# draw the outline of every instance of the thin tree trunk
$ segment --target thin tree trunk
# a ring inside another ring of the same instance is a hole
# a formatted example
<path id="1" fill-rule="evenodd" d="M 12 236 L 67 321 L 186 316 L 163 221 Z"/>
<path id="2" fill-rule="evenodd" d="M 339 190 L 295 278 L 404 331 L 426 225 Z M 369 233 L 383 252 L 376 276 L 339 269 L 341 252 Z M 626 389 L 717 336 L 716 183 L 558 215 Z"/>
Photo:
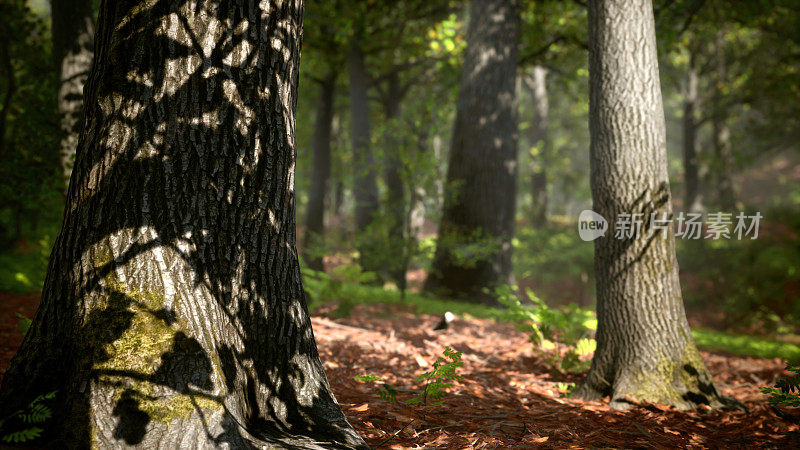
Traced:
<path id="1" fill-rule="evenodd" d="M 3 94 L 2 108 L 0 110 L 0 156 L 4 155 L 9 145 L 6 138 L 8 119 L 12 99 L 17 90 L 16 79 L 11 57 L 10 44 L 11 34 L 0 37 L 0 64 L 2 68 L 5 80 L 5 91 Z"/>
<path id="2" fill-rule="evenodd" d="M 426 289 L 472 301 L 495 303 L 493 296 L 484 291 L 509 281 L 510 273 L 516 192 L 517 156 L 516 77 L 518 60 L 519 22 L 519 3 L 515 0 L 471 0 L 470 5 L 470 21 L 467 34 L 467 50 L 460 83 L 456 117 L 451 148 L 444 205 L 436 252 L 426 284 Z"/>
<path id="3" fill-rule="evenodd" d="M 699 149 L 698 122 L 699 96 L 698 88 L 699 80 L 697 71 L 695 66 L 694 55 L 691 55 L 689 67 L 687 71 L 684 101 L 683 134 L 683 147 L 684 183 L 685 187 L 684 208 L 691 212 L 702 212 L 704 208 L 700 190 Z"/>
<path id="4" fill-rule="evenodd" d="M 719 206 L 724 210 L 732 212 L 736 207 L 736 203 L 732 177 L 733 166 L 730 133 L 730 129 L 727 122 L 728 118 L 724 98 L 720 86 L 727 82 L 727 65 L 724 46 L 723 34 L 720 30 L 717 34 L 715 45 L 715 61 L 717 81 L 714 97 L 715 101 L 712 124 L 713 130 L 713 139 L 715 154 L 715 162 L 714 166 L 715 184 Z"/>
<path id="5" fill-rule="evenodd" d="M 370 146 L 371 136 L 370 115 L 368 99 L 368 91 L 369 81 L 364 62 L 364 56 L 358 43 L 353 39 L 347 53 L 350 87 L 350 121 L 353 152 L 353 166 L 354 172 L 353 193 L 355 204 L 355 228 L 358 236 L 356 244 L 360 254 L 360 261 L 364 270 L 374 272 L 379 270 L 379 256 L 374 242 L 369 238 L 370 232 L 369 228 L 379 212 L 379 203 L 376 178 L 376 167 Z"/>
<path id="6" fill-rule="evenodd" d="M 0 404 L 12 411 L 44 392 L 57 391 L 56 412 L 42 446 L 54 448 L 192 448 L 273 446 L 294 448 L 367 447 L 347 422 L 331 392 L 318 355 L 305 302 L 295 246 L 294 183 L 296 93 L 302 21 L 302 1 L 191 2 L 159 0 L 148 2 L 103 1 L 99 16 L 96 57 L 86 89 L 86 113 L 61 231 L 52 252 L 39 310 L 3 380 Z"/>
<path id="7" fill-rule="evenodd" d="M 383 264 L 386 268 L 390 279 L 395 282 L 399 290 L 404 293 L 406 287 L 405 240 L 411 236 L 405 236 L 404 230 L 406 211 L 404 181 L 401 174 L 403 145 L 396 129 L 391 129 L 385 138 L 386 146 L 384 169 L 384 178 L 387 190 L 386 194 L 385 213 L 388 222 L 386 246 L 383 250 Z M 391 124 L 399 120 L 402 96 L 399 74 L 395 71 L 388 79 L 387 98 L 382 102 L 384 113 L 387 123 Z"/>
<path id="8" fill-rule="evenodd" d="M 61 128 L 60 157 L 65 189 L 72 172 L 81 124 L 83 100 L 83 88 L 90 71 L 93 55 L 94 33 L 94 22 L 91 0 L 51 0 L 51 7 L 53 46 L 54 58 L 59 76 L 57 102 Z"/>
<path id="9" fill-rule="evenodd" d="M 549 143 L 548 138 L 548 129 L 549 109 L 546 80 L 547 69 L 538 65 L 533 67 L 530 76 L 526 79 L 533 103 L 533 108 L 535 112 L 535 117 L 530 131 L 531 143 L 535 145 L 538 151 L 534 158 L 532 166 L 531 184 L 532 204 L 532 222 L 534 226 L 540 227 L 546 224 L 548 203 L 547 192 L 547 167 Z"/>
<path id="10" fill-rule="evenodd" d="M 667 166 L 665 123 L 659 80 L 653 12 L 651 0 L 589 0 L 591 178 L 593 210 L 608 220 L 609 228 L 605 236 L 595 240 L 595 268 L 597 283 L 597 347 L 590 371 L 575 394 L 588 400 L 610 395 L 612 407 L 622 408 L 641 400 L 670 404 L 682 409 L 701 404 L 720 405 L 720 398 L 693 340 L 683 307 L 672 227 L 656 228 L 650 220 L 651 213 L 671 218 L 672 212 Z M 615 234 L 624 232 L 622 214 L 643 214 L 642 233 L 632 233 L 633 237 L 618 238 Z"/>
<path id="11" fill-rule="evenodd" d="M 325 199 L 331 168 L 331 140 L 334 112 L 334 99 L 336 76 L 336 72 L 331 72 L 320 83 L 320 94 L 312 143 L 313 149 L 313 159 L 312 174 L 306 216 L 305 229 L 305 246 L 313 255 L 307 259 L 307 263 L 310 268 L 320 271 L 325 270 L 321 254 L 318 253 L 324 244 L 324 221 Z"/>

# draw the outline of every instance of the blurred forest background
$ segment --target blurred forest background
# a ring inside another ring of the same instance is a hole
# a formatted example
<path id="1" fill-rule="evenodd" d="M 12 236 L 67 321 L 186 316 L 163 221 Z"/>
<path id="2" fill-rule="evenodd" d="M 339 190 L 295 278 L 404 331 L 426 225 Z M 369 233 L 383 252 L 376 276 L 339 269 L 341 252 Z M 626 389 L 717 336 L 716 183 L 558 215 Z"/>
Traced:
<path id="1" fill-rule="evenodd" d="M 433 260 L 444 200 L 455 188 L 445 182 L 466 41 L 466 3 L 451 0 L 387 2 L 367 1 L 309 2 L 306 9 L 297 124 L 296 190 L 298 237 L 311 303 L 351 302 L 417 298 Z M 694 326 L 790 339 L 800 327 L 800 138 L 800 5 L 795 1 L 656 0 L 655 5 L 660 74 L 666 113 L 670 178 L 675 212 L 760 212 L 763 216 L 758 239 L 677 239 L 682 285 L 690 320 Z M 586 7 L 579 1 L 523 1 L 516 97 L 518 116 L 515 217 L 511 281 L 551 306 L 593 307 L 593 245 L 580 240 L 576 231 L 577 213 L 590 208 Z M 0 291 L 19 293 L 40 291 L 51 246 L 58 230 L 80 115 L 81 86 L 89 69 L 95 3 L 77 0 L 58 10 L 45 1 L 2 0 L 0 44 Z M 465 263 L 497 250 L 478 238 L 463 253 Z M 467 294 L 466 300 L 486 302 L 482 295 Z M 430 288 L 445 297 L 459 294 Z"/>
<path id="2" fill-rule="evenodd" d="M 547 406 L 572 390 L 588 368 L 596 345 L 594 245 L 578 237 L 578 214 L 591 207 L 587 6 L 582 0 L 528 0 L 520 2 L 520 28 L 506 30 L 519 52 L 501 58 L 505 66 L 480 73 L 517 83 L 469 83 L 470 51 L 470 2 L 454 0 L 336 0 L 307 2 L 297 106 L 295 184 L 297 238 L 305 291 L 328 375 L 355 427 L 371 442 L 379 442 L 408 419 L 375 419 L 367 407 L 375 393 L 353 382 L 353 374 L 374 382 L 361 369 L 395 379 L 429 365 L 420 354 L 433 357 L 431 340 L 465 351 L 468 373 L 478 377 L 491 357 L 468 356 L 470 348 L 503 355 L 499 365 L 521 380 L 527 372 L 545 378 L 490 400 L 522 412 L 515 400 L 540 387 Z M 800 361 L 800 3 L 796 0 L 654 0 L 659 70 L 666 122 L 668 165 L 674 214 L 722 212 L 736 214 L 761 215 L 757 238 L 675 238 L 683 299 L 696 341 L 721 389 L 751 406 L 765 399 L 757 389 L 778 379 L 784 361 Z M 38 303 L 51 249 L 59 229 L 81 121 L 83 85 L 91 67 L 97 1 L 0 0 L 0 315 L 3 368 L 21 340 L 15 312 L 31 316 Z M 490 162 L 468 148 L 473 120 L 490 120 L 498 139 L 490 143 L 503 157 Z M 443 315 L 446 310 L 465 320 L 457 336 L 414 331 L 426 314 Z M 395 340 L 395 329 L 418 347 L 391 343 L 367 359 L 353 343 Z M 722 418 L 714 433 L 736 435 L 731 442 L 746 442 L 735 422 Z M 554 429 L 576 417 L 589 417 L 563 408 L 551 421 Z M 504 34 L 496 31 L 472 36 L 477 48 Z M 658 439 L 672 439 L 670 429 L 643 424 Z M 466 216 L 478 221 L 468 233 L 454 224 Z M 403 351 L 419 368 L 387 358 Z M 502 369 L 483 385 L 506 385 Z M 526 332 L 520 344 L 515 338 L 506 321 Z M 776 417 L 765 408 L 751 426 Z M 406 432 L 407 444 L 433 444 Z M 671 426 L 696 427 L 673 414 Z M 774 438 L 782 428 L 775 426 L 759 437 Z M 486 435 L 480 419 L 464 419 Z M 676 441 L 676 445 L 707 445 L 707 441 Z M 598 427 L 581 421 L 586 434 Z M 532 342 L 535 358 L 526 360 Z"/>

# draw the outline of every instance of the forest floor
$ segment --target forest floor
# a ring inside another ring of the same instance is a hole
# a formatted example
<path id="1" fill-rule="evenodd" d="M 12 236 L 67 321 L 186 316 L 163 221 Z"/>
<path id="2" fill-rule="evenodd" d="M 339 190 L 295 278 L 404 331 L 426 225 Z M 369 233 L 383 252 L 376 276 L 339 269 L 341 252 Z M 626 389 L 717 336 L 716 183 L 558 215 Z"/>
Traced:
<path id="1" fill-rule="evenodd" d="M 322 360 L 336 396 L 349 420 L 372 447 L 381 444 L 381 448 L 714 448 L 787 448 L 799 445 L 783 434 L 788 431 L 798 431 L 777 416 L 757 387 L 772 385 L 783 372 L 783 361 L 737 357 L 717 353 L 701 352 L 722 395 L 732 396 L 747 406 L 748 411 L 717 411 L 705 409 L 692 412 L 679 412 L 659 404 L 647 404 L 624 412 L 612 411 L 604 402 L 588 402 L 561 396 L 565 384 L 581 382 L 582 373 L 566 373 L 555 368 L 552 362 L 553 354 L 535 350 L 525 335 L 510 324 L 463 316 L 457 317 L 447 331 L 432 331 L 440 317 L 415 314 L 403 305 L 357 304 L 346 318 L 332 318 L 332 308 L 322 307 L 315 312 L 312 322 Z M 456 370 L 464 377 L 444 396 L 444 403 L 436 408 L 411 407 L 403 403 L 423 388 L 413 378 L 429 370 L 446 346 L 462 352 L 463 365 Z M 16 295 L 0 293 L 0 374 L 4 370 L 23 337 L 17 326 L 16 312 L 32 317 L 38 302 L 38 295 Z M 353 377 L 366 374 L 375 375 L 397 388 L 399 403 L 394 405 L 381 400 L 375 393 L 375 385 L 358 381 Z"/>

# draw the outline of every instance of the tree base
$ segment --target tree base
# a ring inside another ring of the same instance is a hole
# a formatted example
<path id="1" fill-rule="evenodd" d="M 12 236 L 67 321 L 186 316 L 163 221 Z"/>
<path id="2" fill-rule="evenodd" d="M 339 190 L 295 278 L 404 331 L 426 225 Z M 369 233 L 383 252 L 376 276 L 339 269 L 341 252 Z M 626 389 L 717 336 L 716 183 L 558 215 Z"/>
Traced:
<path id="1" fill-rule="evenodd" d="M 744 405 L 734 399 L 720 395 L 712 383 L 711 379 L 704 366 L 701 366 L 702 372 L 697 370 L 690 363 L 671 371 L 670 376 L 659 376 L 658 371 L 639 368 L 629 368 L 618 370 L 610 382 L 599 375 L 599 370 L 593 367 L 582 384 L 571 395 L 588 401 L 599 401 L 607 396 L 610 400 L 608 405 L 614 410 L 626 410 L 646 402 L 665 404 L 683 411 L 696 409 L 702 405 L 716 409 L 746 409 Z"/>

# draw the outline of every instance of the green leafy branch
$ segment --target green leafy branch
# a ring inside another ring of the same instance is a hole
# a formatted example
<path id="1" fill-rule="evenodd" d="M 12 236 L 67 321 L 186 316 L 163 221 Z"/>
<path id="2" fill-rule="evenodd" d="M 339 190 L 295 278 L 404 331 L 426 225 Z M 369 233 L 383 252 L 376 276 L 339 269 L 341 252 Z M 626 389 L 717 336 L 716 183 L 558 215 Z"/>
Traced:
<path id="1" fill-rule="evenodd" d="M 24 409 L 19 410 L 0 420 L 0 440 L 7 443 L 18 443 L 27 442 L 38 438 L 44 430 L 39 426 L 53 416 L 53 412 L 51 408 L 44 403 L 55 398 L 56 391 L 40 395 L 30 402 L 28 406 Z M 9 431 L 5 429 L 6 425 L 11 420 L 22 423 L 24 427 L 15 431 Z"/>
<path id="2" fill-rule="evenodd" d="M 800 366 L 787 364 L 786 370 L 794 373 L 795 375 L 782 378 L 776 383 L 774 387 L 762 387 L 760 388 L 763 393 L 769 395 L 769 402 L 777 406 L 782 406 L 795 408 L 800 407 Z"/>

